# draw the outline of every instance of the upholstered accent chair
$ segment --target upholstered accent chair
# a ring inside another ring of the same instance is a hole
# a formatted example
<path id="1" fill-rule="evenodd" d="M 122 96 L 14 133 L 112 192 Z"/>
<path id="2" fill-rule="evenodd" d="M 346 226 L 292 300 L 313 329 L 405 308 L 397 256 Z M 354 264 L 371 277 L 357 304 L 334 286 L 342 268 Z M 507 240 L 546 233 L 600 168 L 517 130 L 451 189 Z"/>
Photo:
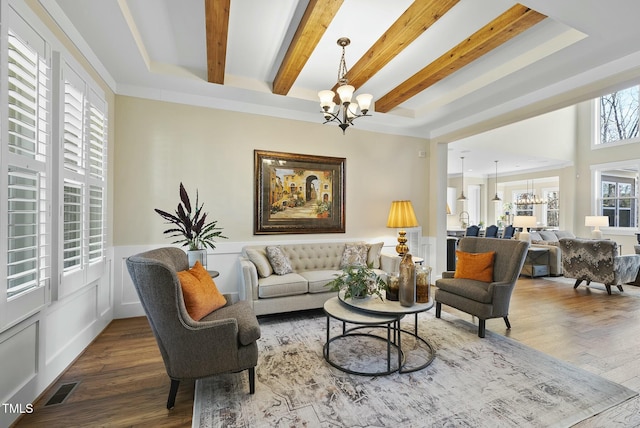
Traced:
<path id="1" fill-rule="evenodd" d="M 442 273 L 442 278 L 437 280 L 435 284 L 437 288 L 434 295 L 436 306 L 436 317 L 441 318 L 441 304 L 447 305 L 472 315 L 478 318 L 478 337 L 485 337 L 485 327 L 487 319 L 496 318 L 503 318 L 508 329 L 511 327 L 508 316 L 511 295 L 525 260 L 529 243 L 524 241 L 488 238 L 463 238 L 459 240 L 458 250 L 468 253 L 482 253 L 495 252 L 492 280 L 487 282 L 474 279 L 462 278 L 455 278 L 455 272 L 447 271 Z"/>
<path id="2" fill-rule="evenodd" d="M 603 283 L 609 295 L 611 293 L 611 286 L 616 286 L 620 292 L 624 291 L 622 285 L 635 280 L 640 266 L 640 254 L 619 255 L 618 244 L 613 240 L 602 239 L 563 238 L 558 241 L 562 252 L 562 262 L 565 277 L 576 279 L 574 290 L 585 280 L 588 287 L 591 282 Z"/>
<path id="3" fill-rule="evenodd" d="M 127 267 L 158 344 L 171 383 L 167 406 L 168 410 L 173 408 L 180 380 L 204 378 L 216 374 L 248 370 L 250 393 L 255 392 L 255 368 L 258 357 L 257 340 L 260 336 L 260 328 L 253 310 L 246 301 L 234 301 L 231 295 L 223 295 L 227 301 L 226 305 L 207 315 L 199 321 L 194 321 L 187 311 L 177 272 L 189 269 L 187 255 L 182 249 L 171 247 L 166 247 L 131 256 L 126 261 Z"/>

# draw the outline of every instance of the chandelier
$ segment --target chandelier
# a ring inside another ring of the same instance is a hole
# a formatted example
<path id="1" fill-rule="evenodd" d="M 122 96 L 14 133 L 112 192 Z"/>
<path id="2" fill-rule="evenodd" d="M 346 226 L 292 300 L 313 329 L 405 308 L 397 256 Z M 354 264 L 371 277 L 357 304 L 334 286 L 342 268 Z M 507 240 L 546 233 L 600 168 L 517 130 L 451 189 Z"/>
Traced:
<path id="1" fill-rule="evenodd" d="M 337 40 L 337 44 L 342 47 L 342 53 L 338 71 L 338 86 L 336 91 L 340 99 L 340 104 L 336 111 L 336 103 L 333 101 L 335 97 L 335 93 L 330 90 L 323 90 L 317 93 L 320 99 L 320 104 L 325 121 L 324 123 L 336 122 L 343 131 L 343 135 L 347 128 L 353 124 L 354 119 L 364 116 L 372 116 L 367 114 L 369 110 L 373 96 L 370 94 L 361 94 L 356 97 L 356 102 L 351 102 L 355 88 L 349 84 L 346 78 L 347 70 L 345 59 L 345 47 L 350 44 L 350 39 L 344 37 Z"/>
<path id="2" fill-rule="evenodd" d="M 536 195 L 534 190 L 533 179 L 532 182 L 532 186 L 531 193 L 529 193 L 528 184 L 528 179 L 527 181 L 527 189 L 526 193 L 520 195 L 520 196 L 516 201 L 516 205 L 539 205 L 548 203 L 546 199 L 541 198 Z"/>

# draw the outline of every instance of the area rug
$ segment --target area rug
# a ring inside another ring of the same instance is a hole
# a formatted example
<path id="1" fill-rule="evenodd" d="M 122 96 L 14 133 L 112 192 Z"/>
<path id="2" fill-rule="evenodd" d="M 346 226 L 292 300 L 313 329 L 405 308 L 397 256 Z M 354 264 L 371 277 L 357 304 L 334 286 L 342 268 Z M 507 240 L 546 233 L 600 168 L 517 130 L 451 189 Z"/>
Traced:
<path id="1" fill-rule="evenodd" d="M 477 338 L 477 327 L 443 312 L 443 319 L 435 319 L 431 312 L 420 314 L 418 325 L 420 335 L 428 339 L 436 353 L 434 361 L 421 371 L 383 376 L 349 375 L 330 366 L 323 358 L 323 346 L 326 340 L 326 318 L 318 312 L 285 318 L 260 319 L 262 337 L 259 341 L 259 360 L 256 369 L 256 393 L 250 396 L 247 372 L 217 376 L 197 381 L 194 403 L 193 427 L 200 427 L 547 427 L 568 427 L 635 396 L 637 392 L 544 354 L 488 330 L 484 339 Z M 386 364 L 386 348 L 383 341 L 360 337 L 332 342 L 332 357 L 363 366 Z M 408 360 L 422 354 L 410 335 L 402 336 L 403 346 Z M 414 317 L 406 317 L 401 328 L 412 331 Z M 341 333 L 341 325 L 335 320 L 331 325 L 331 336 Z"/>

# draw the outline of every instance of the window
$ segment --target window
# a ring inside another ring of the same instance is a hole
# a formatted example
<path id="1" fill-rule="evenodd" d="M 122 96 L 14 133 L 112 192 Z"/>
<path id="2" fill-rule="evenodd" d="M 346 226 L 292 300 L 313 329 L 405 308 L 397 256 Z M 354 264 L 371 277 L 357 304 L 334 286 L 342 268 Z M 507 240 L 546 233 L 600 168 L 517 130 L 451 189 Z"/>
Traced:
<path id="1" fill-rule="evenodd" d="M 600 135 L 595 144 L 607 144 L 622 141 L 638 141 L 639 112 L 640 86 L 636 86 L 622 90 L 617 91 L 599 98 L 599 102 L 597 106 L 599 130 L 595 135 Z"/>
<path id="2" fill-rule="evenodd" d="M 602 175 L 601 182 L 601 213 L 609 218 L 609 226 L 618 227 L 633 227 L 637 224 L 636 219 L 636 209 L 637 211 L 636 195 L 637 179 L 629 177 L 620 176 Z"/>
<path id="3" fill-rule="evenodd" d="M 610 227 L 634 229 L 638 227 L 638 180 L 640 168 L 640 159 L 632 161 L 592 166 L 592 173 L 595 192 L 594 211 L 596 215 L 608 216 Z"/>
<path id="4" fill-rule="evenodd" d="M 515 211 L 515 216 L 534 216 L 534 208 L 533 204 L 522 204 L 514 203 Z M 512 193 L 512 201 L 518 201 L 523 199 L 527 199 L 530 194 L 528 188 L 527 191 L 516 191 Z"/>
<path id="5" fill-rule="evenodd" d="M 544 199 L 547 201 L 545 213 L 546 217 L 546 225 L 549 227 L 559 227 L 559 190 L 544 190 Z"/>

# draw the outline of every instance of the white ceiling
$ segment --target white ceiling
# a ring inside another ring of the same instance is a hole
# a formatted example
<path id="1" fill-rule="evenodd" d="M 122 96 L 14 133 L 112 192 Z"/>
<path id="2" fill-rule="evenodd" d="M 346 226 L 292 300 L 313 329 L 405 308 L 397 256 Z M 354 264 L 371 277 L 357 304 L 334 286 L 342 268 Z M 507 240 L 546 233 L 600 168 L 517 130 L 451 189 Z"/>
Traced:
<path id="1" fill-rule="evenodd" d="M 276 95 L 271 92 L 271 85 L 308 2 L 304 0 L 231 0 L 224 85 L 208 83 L 204 0 L 39 0 L 110 85 L 116 93 L 321 123 L 316 91 L 331 88 L 336 80 L 341 49 L 335 44 L 338 37 L 350 37 L 351 44 L 346 51 L 347 66 L 353 65 L 413 2 L 409 0 L 346 0 L 329 26 L 287 95 Z M 429 138 L 449 142 L 591 98 L 612 88 L 638 82 L 640 74 L 640 0 L 587 1 L 583 0 L 527 0 L 520 3 L 550 17 L 386 113 L 373 112 L 373 117 L 358 119 L 354 124 L 359 129 Z M 462 0 L 355 92 L 368 92 L 380 97 L 515 4 L 512 0 Z M 493 174 L 496 155 L 492 150 L 477 150 L 477 174 Z M 507 148 L 501 152 L 501 171 L 518 170 L 512 161 L 524 162 L 522 154 L 514 153 L 511 160 Z M 566 161 L 556 159 L 549 153 L 530 158 L 533 164 L 552 166 Z M 458 152 L 450 161 L 450 173 L 460 173 Z"/>

